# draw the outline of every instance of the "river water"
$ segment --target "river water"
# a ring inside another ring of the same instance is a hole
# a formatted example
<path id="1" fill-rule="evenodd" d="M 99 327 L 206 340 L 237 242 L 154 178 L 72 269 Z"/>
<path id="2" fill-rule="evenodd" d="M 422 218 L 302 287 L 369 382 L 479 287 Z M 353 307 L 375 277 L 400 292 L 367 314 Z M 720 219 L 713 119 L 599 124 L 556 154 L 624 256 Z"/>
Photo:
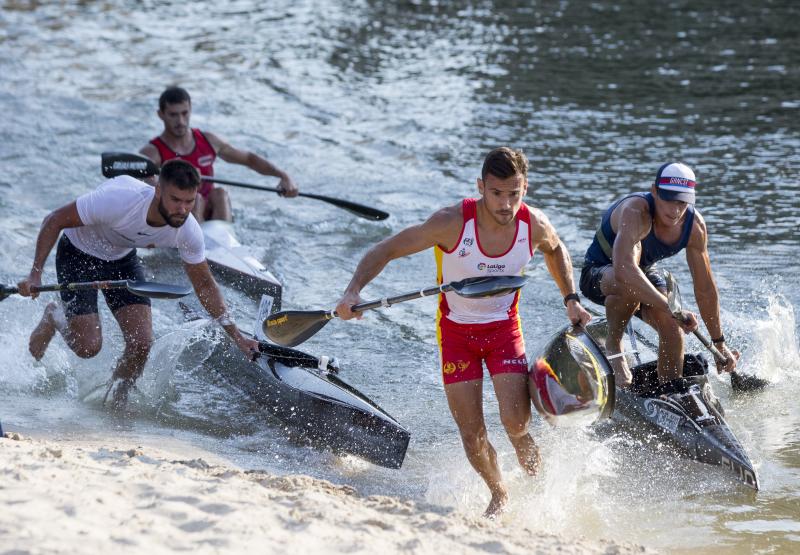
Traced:
<path id="1" fill-rule="evenodd" d="M 322 203 L 233 190 L 237 231 L 285 284 L 285 308 L 330 308 L 367 246 L 428 216 L 433 210 L 473 194 L 484 152 L 500 144 L 522 148 L 531 159 L 529 202 L 547 212 L 577 262 L 582 258 L 605 206 L 625 192 L 645 189 L 662 162 L 679 158 L 694 168 L 698 177 L 698 205 L 710 229 L 709 250 L 721 294 L 726 337 L 742 351 L 742 366 L 775 384 L 759 395 L 731 396 L 727 380 L 714 380 L 731 425 L 755 462 L 763 490 L 748 492 L 717 470 L 679 458 L 661 447 L 581 430 L 553 430 L 537 419 L 532 428 L 542 447 L 545 469 L 535 481 L 522 476 L 502 432 L 491 387 L 484 392 L 488 425 L 512 491 L 512 509 L 503 522 L 549 532 L 636 542 L 671 553 L 788 553 L 800 550 L 800 377 L 798 265 L 800 65 L 799 8 L 789 1 L 724 6 L 714 1 L 635 2 L 358 1 L 38 2 L 0 1 L 0 133 L 0 232 L 0 280 L 13 283 L 27 271 L 43 215 L 100 183 L 99 154 L 106 150 L 135 151 L 160 131 L 156 102 L 165 85 L 182 84 L 193 94 L 193 124 L 266 156 L 293 175 L 301 189 L 371 204 L 393 214 L 387 222 L 368 223 Z M 303 346 L 308 352 L 337 356 L 345 379 L 380 403 L 413 433 L 404 468 L 392 471 L 294 444 L 272 420 L 201 364 L 209 348 L 169 301 L 154 302 L 156 347 L 141 384 L 143 397 L 137 417 L 125 422 L 105 414 L 85 393 L 106 379 L 119 350 L 119 333 L 104 307 L 105 348 L 98 358 L 80 362 L 56 339 L 42 364 L 33 364 L 25 349 L 45 302 L 8 298 L 0 307 L 3 364 L 0 368 L 0 419 L 7 428 L 60 437 L 182 437 L 249 467 L 310 474 L 353 485 L 365 493 L 403 496 L 477 514 L 489 499 L 462 452 L 439 379 L 433 301 L 416 301 L 371 314 L 359 323 L 334 322 Z M 529 352 L 534 354 L 565 321 L 559 294 L 538 256 L 531 267 L 521 309 Z M 369 299 L 433 284 L 435 276 L 431 252 L 393 262 L 364 293 Z M 179 265 L 158 253 L 147 261 L 158 279 L 182 280 Z M 240 322 L 250 327 L 255 311 L 251 300 L 228 289 L 226 294 Z M 686 305 L 695 306 L 685 261 L 679 255 L 669 263 L 683 285 Z M 218 176 L 258 182 L 243 168 L 219 163 Z"/>

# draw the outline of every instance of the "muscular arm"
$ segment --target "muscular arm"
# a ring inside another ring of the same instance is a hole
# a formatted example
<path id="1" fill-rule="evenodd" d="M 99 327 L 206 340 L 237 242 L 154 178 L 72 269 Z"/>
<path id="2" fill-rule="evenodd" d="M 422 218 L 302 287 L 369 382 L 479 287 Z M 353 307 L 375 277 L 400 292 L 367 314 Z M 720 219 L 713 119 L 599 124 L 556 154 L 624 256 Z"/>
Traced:
<path id="1" fill-rule="evenodd" d="M 31 295 L 31 288 L 41 284 L 41 277 L 44 265 L 62 230 L 66 228 L 79 227 L 84 225 L 79 216 L 76 204 L 74 201 L 53 211 L 45 217 L 37 237 L 34 258 L 28 278 L 19 283 L 20 293 L 26 296 Z M 35 292 L 32 296 L 36 296 Z"/>
<path id="2" fill-rule="evenodd" d="M 288 174 L 264 158 L 252 152 L 238 149 L 227 143 L 212 133 L 206 131 L 205 136 L 211 143 L 220 158 L 225 161 L 231 163 L 245 166 L 263 175 L 277 177 L 281 180 L 278 185 L 282 195 L 288 197 L 296 197 L 298 193 L 298 189 L 296 185 Z"/>
<path id="3" fill-rule="evenodd" d="M 652 223 L 646 206 L 646 202 L 639 199 L 626 201 L 618 208 L 619 214 L 612 215 L 612 224 L 616 223 L 617 233 L 613 248 L 612 256 L 614 273 L 621 286 L 625 288 L 639 301 L 669 314 L 671 313 L 666 298 L 647 278 L 639 267 L 639 260 L 641 253 L 641 242 L 650 231 Z"/>
<path id="4" fill-rule="evenodd" d="M 436 245 L 451 248 L 459 236 L 462 223 L 461 209 L 459 205 L 439 210 L 423 223 L 409 227 L 373 246 L 361 259 L 337 307 L 337 312 L 346 318 L 353 316 L 348 307 L 358 302 L 361 290 L 380 273 L 389 261 L 416 253 Z"/>
<path id="5" fill-rule="evenodd" d="M 225 316 L 227 312 L 227 308 L 221 292 L 209 269 L 207 262 L 204 261 L 198 264 L 184 264 L 186 273 L 190 280 L 201 304 L 214 319 L 218 319 Z M 239 332 L 235 325 L 223 326 L 226 331 L 231 337 L 235 337 Z"/>
<path id="6" fill-rule="evenodd" d="M 539 249 L 542 253 L 549 272 L 558 286 L 562 296 L 575 292 L 571 258 L 567 248 L 560 239 L 554 227 L 546 216 L 541 211 L 531 208 L 533 219 L 531 233 L 531 242 L 533 247 Z M 567 314 L 570 321 L 574 324 L 586 324 L 591 320 L 591 316 L 581 305 L 579 301 L 571 300 L 567 304 Z"/>
<path id="7" fill-rule="evenodd" d="M 705 223 L 697 212 L 691 235 L 686 250 L 687 261 L 692 277 L 695 295 L 700 313 L 712 338 L 717 338 L 723 335 L 720 319 L 720 311 L 718 290 L 712 273 L 709 255 L 707 248 L 707 232 Z"/>
<path id="8" fill-rule="evenodd" d="M 532 245 L 542 252 L 549 272 L 558 286 L 562 296 L 575 292 L 571 258 L 566 247 L 560 239 L 555 229 L 546 216 L 539 210 L 531 209 L 534 215 L 535 222 L 532 227 L 531 236 Z"/>
<path id="9" fill-rule="evenodd" d="M 263 175 L 284 178 L 287 174 L 278 168 L 268 160 L 252 152 L 238 149 L 229 144 L 210 132 L 205 132 L 206 137 L 211 143 L 220 158 L 225 161 L 231 163 L 245 166 Z"/>
<path id="10" fill-rule="evenodd" d="M 257 341 L 244 336 L 233 321 L 228 315 L 224 299 L 220 290 L 210 271 L 207 262 L 204 261 L 198 264 L 184 264 L 185 270 L 202 305 L 211 316 L 220 323 L 225 331 L 244 354 L 251 359 L 258 348 Z"/>

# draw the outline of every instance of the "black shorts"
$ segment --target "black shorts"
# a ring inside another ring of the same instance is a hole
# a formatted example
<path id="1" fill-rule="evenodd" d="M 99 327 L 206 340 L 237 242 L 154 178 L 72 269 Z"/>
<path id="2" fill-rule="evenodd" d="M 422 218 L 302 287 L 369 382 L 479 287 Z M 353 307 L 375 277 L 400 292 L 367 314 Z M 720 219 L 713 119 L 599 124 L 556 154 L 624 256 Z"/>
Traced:
<path id="1" fill-rule="evenodd" d="M 611 264 L 603 265 L 585 261 L 580 278 L 580 290 L 585 297 L 594 302 L 601 305 L 605 304 L 605 297 L 602 293 L 600 284 L 603 273 L 606 269 L 611 267 Z M 656 266 L 651 266 L 642 270 L 649 281 L 659 290 L 666 290 L 666 280 L 662 272 Z"/>
<path id="2" fill-rule="evenodd" d="M 92 256 L 75 247 L 63 234 L 58 243 L 56 257 L 56 270 L 59 283 L 84 282 L 103 280 L 118 280 L 123 279 L 143 281 L 145 277 L 144 270 L 135 250 L 119 260 L 107 261 Z M 98 290 L 67 291 L 59 291 L 67 318 L 98 312 Z M 150 306 L 151 302 L 149 298 L 136 295 L 125 289 L 107 289 L 102 291 L 108 306 L 112 313 L 125 306 L 139 304 Z"/>

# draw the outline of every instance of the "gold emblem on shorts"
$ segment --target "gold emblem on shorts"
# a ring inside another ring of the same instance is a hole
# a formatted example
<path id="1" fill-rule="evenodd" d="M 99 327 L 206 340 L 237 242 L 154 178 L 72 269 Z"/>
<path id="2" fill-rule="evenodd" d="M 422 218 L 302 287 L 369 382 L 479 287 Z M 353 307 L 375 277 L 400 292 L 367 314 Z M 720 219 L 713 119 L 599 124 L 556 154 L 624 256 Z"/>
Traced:
<path id="1" fill-rule="evenodd" d="M 444 363 L 443 368 L 443 372 L 446 374 L 453 374 L 457 371 L 461 372 L 465 371 L 469 366 L 471 362 L 467 361 L 460 360 L 456 362 L 448 362 Z"/>

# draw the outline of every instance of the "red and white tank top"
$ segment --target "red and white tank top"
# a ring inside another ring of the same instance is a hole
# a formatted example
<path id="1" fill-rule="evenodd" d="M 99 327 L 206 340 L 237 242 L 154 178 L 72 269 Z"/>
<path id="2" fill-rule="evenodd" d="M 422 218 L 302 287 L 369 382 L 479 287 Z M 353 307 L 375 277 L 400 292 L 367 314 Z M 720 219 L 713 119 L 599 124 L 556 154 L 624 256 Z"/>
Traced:
<path id="1" fill-rule="evenodd" d="M 464 222 L 459 240 L 453 250 L 447 251 L 438 246 L 435 249 L 438 283 L 447 283 L 472 277 L 487 276 L 520 275 L 533 256 L 533 250 L 530 237 L 531 219 L 530 212 L 524 203 L 516 215 L 516 233 L 512 242 L 504 253 L 497 256 L 490 256 L 483 251 L 478 234 L 476 220 L 476 204 L 478 199 L 464 199 L 462 205 Z M 518 312 L 519 291 L 502 296 L 477 299 L 469 299 L 461 297 L 452 291 L 440 295 L 439 316 L 461 324 L 480 324 L 517 318 Z"/>
<path id="2" fill-rule="evenodd" d="M 187 161 L 197 168 L 201 175 L 212 177 L 214 175 L 213 164 L 216 158 L 216 152 L 210 142 L 200 130 L 196 128 L 191 128 L 195 144 L 195 148 L 190 153 L 181 155 L 172 150 L 160 137 L 156 137 L 149 142 L 157 148 L 161 159 L 162 164 L 169 160 L 177 158 Z M 213 188 L 213 183 L 209 181 L 202 181 L 198 193 L 207 198 Z"/>

